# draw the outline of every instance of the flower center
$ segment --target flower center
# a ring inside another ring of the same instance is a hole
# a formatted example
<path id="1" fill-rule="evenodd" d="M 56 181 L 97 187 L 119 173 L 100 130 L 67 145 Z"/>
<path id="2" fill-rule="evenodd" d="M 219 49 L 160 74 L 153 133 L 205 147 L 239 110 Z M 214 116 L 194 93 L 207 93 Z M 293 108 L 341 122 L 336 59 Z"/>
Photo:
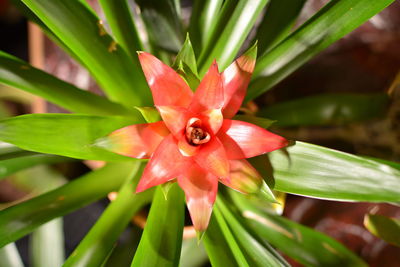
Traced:
<path id="1" fill-rule="evenodd" d="M 209 133 L 202 128 L 201 125 L 202 124 L 200 120 L 196 118 L 191 118 L 188 122 L 186 129 L 186 136 L 188 143 L 194 146 L 195 146 L 206 143 L 210 140 L 211 137 Z"/>

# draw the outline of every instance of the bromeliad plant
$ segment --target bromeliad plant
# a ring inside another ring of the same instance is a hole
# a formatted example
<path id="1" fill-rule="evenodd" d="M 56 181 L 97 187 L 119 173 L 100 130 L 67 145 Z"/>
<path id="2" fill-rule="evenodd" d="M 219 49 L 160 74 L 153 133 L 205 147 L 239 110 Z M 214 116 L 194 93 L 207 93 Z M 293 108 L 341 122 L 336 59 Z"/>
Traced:
<path id="1" fill-rule="evenodd" d="M 116 241 L 136 213 L 151 202 L 146 224 L 133 257 L 128 259 L 130 266 L 194 266 L 208 257 L 213 266 L 289 266 L 275 248 L 306 266 L 366 266 L 365 262 L 336 241 L 318 232 L 281 217 L 277 202 L 283 205 L 282 192 L 341 201 L 400 202 L 400 164 L 357 156 L 302 142 L 277 150 L 289 144 L 285 139 L 266 130 L 272 121 L 248 115 L 235 115 L 243 102 L 247 102 L 268 90 L 315 55 L 389 5 L 395 0 L 333 0 L 295 31 L 291 30 L 305 0 L 210 0 L 194 2 L 188 30 L 192 43 L 188 39 L 183 43 L 185 26 L 181 22 L 179 1 L 135 1 L 149 42 L 143 41 L 136 28 L 138 14 L 132 18 L 127 1 L 99 0 L 112 34 L 108 33 L 91 7 L 84 1 L 15 0 L 28 17 L 39 25 L 48 36 L 90 72 L 107 97 L 95 95 L 37 69 L 4 52 L 0 52 L 0 82 L 40 96 L 76 114 L 31 114 L 0 120 L 0 140 L 12 144 L 2 151 L 2 177 L 35 165 L 77 159 L 106 161 L 106 165 L 60 187 L 0 211 L 0 246 L 5 246 L 32 232 L 39 233 L 38 227 L 116 191 L 118 194 L 63 266 L 116 266 L 112 252 Z M 185 217 L 184 195 L 194 226 L 200 234 L 199 239 L 205 250 L 182 239 Z M 265 9 L 265 13 L 256 31 L 258 51 L 254 45 L 245 54 L 234 61 L 261 13 Z M 37 258 L 38 266 L 55 266 L 64 259 Z M 9 244 L 2 252 L 11 255 L 14 248 Z M 35 240 L 46 242 L 44 235 L 33 234 Z M 234 189 L 220 187 L 217 195 L 218 181 Z M 168 66 L 149 53 L 135 51 L 148 51 L 172 66 Z M 173 182 L 176 178 L 181 189 Z M 46 253 L 52 255 L 51 246 Z"/>

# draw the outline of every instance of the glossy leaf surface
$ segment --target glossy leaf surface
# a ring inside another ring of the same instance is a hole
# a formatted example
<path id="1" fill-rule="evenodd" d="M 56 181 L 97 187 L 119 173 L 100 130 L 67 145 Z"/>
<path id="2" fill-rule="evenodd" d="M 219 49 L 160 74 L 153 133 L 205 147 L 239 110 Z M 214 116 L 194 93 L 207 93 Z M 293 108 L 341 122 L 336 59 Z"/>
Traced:
<path id="1" fill-rule="evenodd" d="M 136 51 L 140 51 L 143 50 L 143 45 L 138 34 L 137 28 L 133 19 L 130 12 L 130 8 L 127 0 L 102 0 L 98 2 L 100 3 L 104 12 L 108 23 L 116 40 L 123 48 L 134 62 L 137 58 Z"/>
<path id="2" fill-rule="evenodd" d="M 250 266 L 283 266 L 287 267 L 290 266 L 275 250 L 274 252 L 272 247 L 265 247 L 247 230 L 243 226 L 232 212 L 228 209 L 227 205 L 222 197 L 219 197 L 217 203 L 217 207 L 224 217 L 233 233 L 237 242 L 246 254 L 246 259 L 253 264 Z"/>
<path id="3" fill-rule="evenodd" d="M 64 157 L 57 156 L 53 155 L 43 154 L 29 153 L 32 155 L 24 155 L 2 160 L 0 160 L 0 180 L 18 171 L 31 167 L 38 165 L 55 163 L 74 160 L 73 159 Z"/>
<path id="4" fill-rule="evenodd" d="M 372 160 L 327 148 L 301 142 L 297 142 L 295 145 L 287 149 L 287 155 L 281 151 L 275 151 L 268 154 L 274 170 L 273 174 L 275 181 L 275 185 L 273 189 L 280 191 L 301 195 L 325 199 L 349 201 L 388 202 L 396 202 L 400 201 L 400 170 L 394 168 L 389 165 Z"/>
<path id="5" fill-rule="evenodd" d="M 364 225 L 371 233 L 387 242 L 396 246 L 400 247 L 400 219 L 396 218 L 392 218 L 380 215 L 369 214 L 364 217 Z"/>
<path id="6" fill-rule="evenodd" d="M 150 43 L 156 53 L 160 52 L 161 49 L 171 52 L 178 52 L 184 40 L 183 30 L 178 13 L 178 9 L 177 2 L 173 0 L 165 0 L 161 1 L 157 0 L 136 0 L 135 2 L 138 4 L 144 24 L 145 24 Z"/>
<path id="7" fill-rule="evenodd" d="M 63 186 L 44 194 L 0 211 L 0 246 L 1 247 L 20 238 L 34 230 L 37 227 L 55 218 L 62 216 L 93 202 L 103 197 L 109 192 L 117 190 L 126 179 L 136 163 L 131 162 L 113 163 L 93 172 L 87 174 Z"/>
<path id="8" fill-rule="evenodd" d="M 30 258 L 32 262 L 32 266 L 37 267 L 46 267 L 61 266 L 64 261 L 64 242 L 63 219 L 61 218 L 57 218 L 41 226 L 34 231 L 30 237 Z"/>
<path id="9" fill-rule="evenodd" d="M 254 25 L 258 16 L 269 0 L 240 0 L 228 22 L 226 21 L 219 21 L 224 24 L 224 29 L 218 39 L 215 43 L 211 42 L 208 45 L 212 47 L 209 51 L 205 48 L 199 58 L 199 62 L 200 70 L 199 69 L 200 77 L 204 75 L 214 59 L 216 59 L 222 72 L 232 62 L 250 31 Z"/>
<path id="10" fill-rule="evenodd" d="M 214 213 L 211 217 L 210 222 L 202 240 L 208 256 L 212 266 L 219 267 L 234 266 L 238 266 L 235 260 L 233 253 L 229 247 L 229 245 L 223 234 L 222 227 L 217 220 Z"/>
<path id="11" fill-rule="evenodd" d="M 105 136 L 114 130 L 118 129 L 130 124 L 144 122 L 144 119 L 139 114 L 135 119 L 134 115 L 130 118 L 114 117 L 106 117 L 85 115 L 69 114 L 33 114 L 29 115 L 24 115 L 0 121 L 0 140 L 13 144 L 24 149 L 37 152 L 61 155 L 81 159 L 104 160 L 124 160 L 129 159 L 105 150 L 99 147 L 94 145 L 95 141 L 100 138 Z"/>
<path id="12" fill-rule="evenodd" d="M 0 267 L 11 267 L 9 266 L 18 267 L 24 267 L 24 265 L 21 258 L 15 243 L 11 243 L 6 246 L 0 248 Z"/>
<path id="13" fill-rule="evenodd" d="M 145 229 L 131 265 L 133 267 L 140 266 L 178 266 L 182 242 L 182 238 L 184 222 L 184 194 L 177 184 L 174 184 L 169 190 L 166 199 L 160 187 L 157 188 L 150 210 Z"/>
<path id="14" fill-rule="evenodd" d="M 136 161 L 136 165 L 131 169 L 126 181 L 119 191 L 117 197 L 106 209 L 98 220 L 71 255 L 67 260 L 63 266 L 101 266 L 110 254 L 114 247 L 120 235 L 126 227 L 136 212 L 146 204 L 151 201 L 153 190 L 149 190 L 140 194 L 135 194 L 135 187 L 142 173 L 144 165 Z"/>
<path id="15" fill-rule="evenodd" d="M 129 115 L 133 113 L 127 108 L 92 93 L 82 90 L 47 73 L 35 68 L 27 63 L 6 53 L 0 51 L 0 83 L 17 88 L 42 97 L 51 102 L 73 112 L 101 115 Z"/>
<path id="16" fill-rule="evenodd" d="M 22 0 L 60 40 L 74 52 L 85 65 L 107 94 L 114 101 L 123 103 L 129 106 L 136 105 L 141 106 L 151 104 L 151 95 L 139 65 L 137 61 L 133 62 L 128 56 L 106 32 L 101 24 L 99 19 L 88 6 L 86 2 L 76 0 L 70 1 Z"/>
<path id="17" fill-rule="evenodd" d="M 309 228 L 289 220 L 281 216 L 271 214 L 257 208 L 247 200 L 245 196 L 232 192 L 231 196 L 233 197 L 235 203 L 246 220 L 250 228 L 262 239 L 267 241 L 288 256 L 307 266 L 360 266 L 367 267 L 366 263 L 364 262 L 344 246 L 328 236 Z"/>
<path id="18" fill-rule="evenodd" d="M 277 120 L 276 125 L 281 126 L 296 126 L 319 125 L 337 125 L 357 121 L 367 120 L 384 114 L 386 108 L 389 103 L 389 97 L 385 94 L 323 94 L 276 104 L 260 110 L 257 114 L 262 117 L 273 118 Z"/>
<path id="19" fill-rule="evenodd" d="M 267 8 L 263 18 L 258 28 L 257 29 L 257 33 L 254 39 L 258 41 L 259 54 L 262 55 L 271 48 L 273 47 L 287 36 L 291 29 L 294 25 L 297 18 L 300 14 L 300 12 L 306 1 L 307 0 L 271 0 Z"/>
<path id="20" fill-rule="evenodd" d="M 362 0 L 358 1 L 350 0 L 332 0 L 299 28 L 268 53 L 258 59 L 255 71 L 253 77 L 255 78 L 249 88 L 246 100 L 250 100 L 258 96 L 271 88 L 298 68 L 324 49 L 356 28 L 393 2 L 395 0 L 382 0 L 378 1 Z"/>

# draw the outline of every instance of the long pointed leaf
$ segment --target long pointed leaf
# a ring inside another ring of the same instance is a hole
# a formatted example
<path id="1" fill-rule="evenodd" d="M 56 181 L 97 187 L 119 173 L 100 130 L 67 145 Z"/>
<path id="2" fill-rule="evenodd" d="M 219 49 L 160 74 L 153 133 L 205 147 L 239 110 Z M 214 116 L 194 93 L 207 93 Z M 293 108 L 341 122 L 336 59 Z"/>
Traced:
<path id="1" fill-rule="evenodd" d="M 314 230 L 291 221 L 281 216 L 271 214 L 267 212 L 259 210 L 254 206 L 242 195 L 232 192 L 231 196 L 233 197 L 235 203 L 240 210 L 242 214 L 246 219 L 250 228 L 257 233 L 260 238 L 266 240 L 284 253 L 290 257 L 307 266 L 338 266 L 367 267 L 366 263 L 363 261 L 352 252 L 341 244 L 328 236 Z"/>
<path id="2" fill-rule="evenodd" d="M 79 57 L 111 99 L 117 102 L 123 103 L 129 106 L 136 105 L 140 106 L 152 104 L 151 95 L 144 77 L 139 65 L 138 60 L 132 61 L 122 49 L 119 49 L 117 43 L 104 31 L 99 20 L 93 12 L 81 1 L 74 0 L 68 1 L 57 0 L 53 1 L 41 0 L 22 0 L 44 23 L 55 35 Z"/>
<path id="3" fill-rule="evenodd" d="M 297 126 L 320 125 L 338 125 L 350 122 L 366 120 L 371 119 L 384 114 L 385 110 L 389 103 L 389 98 L 387 94 L 380 93 L 370 94 L 348 94 L 322 94 L 289 101 L 280 103 L 261 109 L 257 114 L 258 116 L 272 118 L 277 121 L 275 125 L 282 126 Z"/>
<path id="4" fill-rule="evenodd" d="M 178 266 L 182 242 L 182 238 L 184 222 L 184 196 L 183 191 L 179 188 L 177 184 L 173 184 L 169 191 L 166 199 L 160 186 L 157 189 L 154 198 L 142 237 L 132 262 L 131 267 L 151 266 L 161 266 L 165 267 L 172 266 Z"/>
<path id="5" fill-rule="evenodd" d="M 234 12 L 230 18 L 228 23 L 225 21 L 219 22 L 225 25 L 224 29 L 217 42 L 208 44 L 212 49 L 210 50 L 206 49 L 202 51 L 199 59 L 200 71 L 199 70 L 200 76 L 204 75 L 214 59 L 216 59 L 219 65 L 220 71 L 224 70 L 233 61 L 247 36 L 254 25 L 258 16 L 269 0 L 241 0 L 236 7 Z"/>
<path id="6" fill-rule="evenodd" d="M 20 89 L 42 97 L 51 102 L 69 110 L 74 112 L 101 115 L 129 115 L 133 113 L 128 109 L 118 104 L 112 102 L 102 97 L 80 89 L 40 70 L 35 68 L 23 61 L 10 55 L 0 51 L 0 83 Z"/>
<path id="7" fill-rule="evenodd" d="M 131 172 L 129 179 L 119 191 L 117 197 L 107 208 L 96 223 L 67 260 L 63 266 L 101 266 L 112 250 L 116 241 L 131 219 L 134 214 L 147 203 L 150 202 L 153 191 L 149 190 L 140 194 L 135 194 L 135 188 L 142 174 L 144 166 L 137 162 L 136 167 Z"/>
<path id="8" fill-rule="evenodd" d="M 258 42 L 258 51 L 259 55 L 263 55 L 267 51 L 278 43 L 285 38 L 290 31 L 299 15 L 306 0 L 271 0 L 260 24 L 257 29 L 257 33 L 255 38 Z"/>
<path id="9" fill-rule="evenodd" d="M 61 266 L 64 261 L 64 241 L 63 226 L 63 222 L 62 218 L 57 218 L 39 227 L 33 232 L 30 238 L 31 261 L 33 267 L 46 267 Z"/>
<path id="10" fill-rule="evenodd" d="M 349 201 L 390 202 L 400 202 L 400 170 L 394 168 L 389 165 L 372 160 L 323 147 L 301 142 L 297 142 L 294 146 L 287 148 L 287 155 L 281 151 L 276 151 L 268 153 L 274 170 L 273 174 L 275 179 L 275 190 L 296 194 L 325 199 Z"/>
<path id="11" fill-rule="evenodd" d="M 137 58 L 136 51 L 143 51 L 143 45 L 138 34 L 136 26 L 129 10 L 129 6 L 127 0 L 101 0 L 99 1 L 106 16 L 107 21 L 111 28 L 113 34 L 116 40 L 124 49 L 128 53 L 132 60 L 134 60 Z"/>
<path id="12" fill-rule="evenodd" d="M 392 218 L 380 215 L 372 214 L 367 214 L 364 219 L 364 225 L 371 233 L 387 242 L 396 246 L 400 247 L 400 219 Z"/>
<path id="13" fill-rule="evenodd" d="M 115 130 L 131 124 L 145 122 L 143 118 L 139 114 L 136 118 L 108 117 L 71 114 L 33 114 L 29 115 L 24 115 L 4 120 L 0 120 L 0 140 L 13 144 L 24 149 L 37 152 L 53 154 L 82 159 L 103 160 L 108 160 L 113 161 L 130 159 L 113 153 L 94 145 L 95 141 L 100 138 L 105 136 Z"/>
<path id="14" fill-rule="evenodd" d="M 16 205 L 0 211 L 0 247 L 1 247 L 20 238 L 29 233 L 39 226 L 55 218 L 62 216 L 93 202 L 103 197 L 109 192 L 117 190 L 126 179 L 136 163 L 130 162 L 124 163 L 112 163 L 100 169 L 85 175 L 80 178 L 49 192 Z"/>
<path id="15" fill-rule="evenodd" d="M 299 28 L 283 41 L 268 53 L 258 59 L 256 67 L 253 74 L 254 79 L 250 86 L 246 97 L 246 101 L 253 99 L 271 88 L 298 68 L 324 49 L 356 28 L 393 2 L 395 0 L 381 0 L 377 1 L 363 0 L 332 0 Z"/>
<path id="16" fill-rule="evenodd" d="M 0 248 L 0 267 L 11 267 L 9 266 L 16 267 L 24 267 L 23 263 L 15 243 L 11 243 L 6 246 L 2 248 Z"/>
<path id="17" fill-rule="evenodd" d="M 190 20 L 189 29 L 190 36 L 193 42 L 194 50 L 197 56 L 199 54 L 201 49 L 205 44 L 210 37 L 212 30 L 218 20 L 218 16 L 224 0 L 196 0 L 193 5 L 192 12 Z"/>
<path id="18" fill-rule="evenodd" d="M 202 240 L 208 256 L 212 266 L 216 267 L 237 266 L 239 265 L 235 262 L 235 258 L 231 249 L 226 249 L 230 247 L 224 236 L 221 226 L 215 217 L 215 214 L 212 214 L 209 225 L 206 231 Z"/>
<path id="19" fill-rule="evenodd" d="M 37 154 L 35 153 L 31 155 L 26 155 L 15 157 L 8 159 L 0 160 L 0 180 L 18 171 L 31 167 L 38 165 L 49 164 L 61 162 L 70 161 L 74 159 L 69 158 L 52 155 L 44 154 Z"/>
<path id="20" fill-rule="evenodd" d="M 259 267 L 268 266 L 283 266 L 287 267 L 290 265 L 280 256 L 278 254 L 275 250 L 274 252 L 272 247 L 265 247 L 244 228 L 232 212 L 228 208 L 223 197 L 219 196 L 218 198 L 217 205 L 218 209 L 220 210 L 236 238 L 242 249 L 247 255 L 246 259 L 253 262 L 252 266 L 261 266 Z"/>

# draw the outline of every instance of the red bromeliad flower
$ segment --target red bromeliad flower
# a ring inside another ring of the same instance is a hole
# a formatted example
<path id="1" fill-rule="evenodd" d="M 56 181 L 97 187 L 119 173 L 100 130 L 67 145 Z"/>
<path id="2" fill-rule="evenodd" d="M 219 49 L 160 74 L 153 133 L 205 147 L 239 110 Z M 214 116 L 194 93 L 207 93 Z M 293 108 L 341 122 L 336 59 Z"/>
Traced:
<path id="1" fill-rule="evenodd" d="M 139 59 L 148 83 L 151 89 L 155 105 L 162 117 L 162 121 L 145 124 L 132 125 L 118 130 L 109 135 L 109 139 L 113 145 L 111 150 L 115 152 L 126 156 L 143 159 L 150 159 L 146 167 L 136 190 L 137 194 L 151 187 L 176 179 L 179 185 L 185 192 L 187 204 L 196 231 L 204 231 L 207 227 L 216 197 L 218 185 L 218 181 L 240 192 L 249 193 L 257 191 L 262 183 L 262 178 L 258 173 L 245 159 L 281 148 L 288 144 L 287 140 L 260 127 L 249 123 L 232 119 L 239 109 L 244 98 L 249 81 L 255 65 L 256 51 L 255 47 L 239 58 L 222 73 L 219 73 L 217 63 L 213 63 L 194 93 L 190 89 L 187 83 L 171 68 L 150 54 L 143 52 L 139 52 Z"/>

